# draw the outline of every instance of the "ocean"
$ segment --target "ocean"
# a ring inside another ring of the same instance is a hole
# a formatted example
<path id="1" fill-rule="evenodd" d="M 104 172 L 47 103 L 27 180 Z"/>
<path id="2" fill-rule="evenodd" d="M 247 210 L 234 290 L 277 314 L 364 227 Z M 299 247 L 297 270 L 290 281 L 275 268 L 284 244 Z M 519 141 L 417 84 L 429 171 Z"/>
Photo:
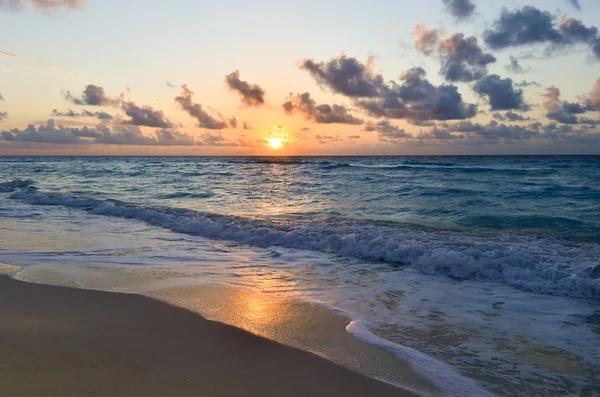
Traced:
<path id="1" fill-rule="evenodd" d="M 60 271 L 65 285 L 142 293 L 165 285 L 219 285 L 274 297 L 309 302 L 349 317 L 347 332 L 362 341 L 400 356 L 447 395 L 524 395 L 531 396 L 600 395 L 600 156 L 527 156 L 409 157 L 0 157 L 0 262 L 24 267 L 15 277 L 43 283 L 42 269 Z M 97 286 L 87 268 L 137 277 L 136 285 Z"/>

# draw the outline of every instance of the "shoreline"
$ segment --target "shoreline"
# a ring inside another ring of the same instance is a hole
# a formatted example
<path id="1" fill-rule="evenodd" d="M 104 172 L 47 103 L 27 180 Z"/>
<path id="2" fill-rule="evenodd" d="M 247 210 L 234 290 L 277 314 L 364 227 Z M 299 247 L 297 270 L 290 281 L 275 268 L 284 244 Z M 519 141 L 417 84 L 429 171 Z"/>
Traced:
<path id="1" fill-rule="evenodd" d="M 352 371 L 314 354 L 287 346 L 223 323 L 208 320 L 193 312 L 142 295 L 97 291 L 31 283 L 13 279 L 6 275 L 0 275 L 0 348 L 3 353 L 0 359 L 0 394 L 14 396 L 47 395 L 75 396 L 80 394 L 123 396 L 135 395 L 158 396 L 179 395 L 270 395 L 417 396 L 411 392 Z"/>

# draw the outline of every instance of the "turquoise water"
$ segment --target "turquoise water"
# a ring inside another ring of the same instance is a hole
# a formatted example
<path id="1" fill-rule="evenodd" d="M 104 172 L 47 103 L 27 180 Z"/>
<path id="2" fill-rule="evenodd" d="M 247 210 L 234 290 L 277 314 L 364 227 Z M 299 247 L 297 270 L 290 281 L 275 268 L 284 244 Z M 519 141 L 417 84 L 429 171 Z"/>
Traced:
<path id="1" fill-rule="evenodd" d="M 542 156 L 538 157 L 299 157 L 244 158 L 94 157 L 0 158 L 0 221 L 5 242 L 22 229 L 50 235 L 60 222 L 65 233 L 65 224 L 106 241 L 44 252 L 13 242 L 0 246 L 0 261 L 24 265 L 70 262 L 115 265 L 120 261 L 138 266 L 180 268 L 183 261 L 205 271 L 203 280 L 240 285 L 240 275 L 223 270 L 213 257 L 211 265 L 195 239 L 224 242 L 255 251 L 253 266 L 292 280 L 294 286 L 275 291 L 280 295 L 322 303 L 341 310 L 368 325 L 369 332 L 397 346 L 407 345 L 437 358 L 496 393 L 510 395 L 528 384 L 532 395 L 560 395 L 589 391 L 598 385 L 600 353 L 589 347 L 600 342 L 597 320 L 600 310 L 600 156 Z M 124 242 L 111 230 L 125 221 L 150 227 Z M 167 233 L 176 244 L 157 244 L 153 233 Z M 558 357 L 571 363 L 565 372 L 547 363 Z M 221 254 L 233 261 L 239 253 L 232 249 Z M 487 367 L 483 377 L 476 368 Z M 336 283 L 335 291 L 325 284 Z M 367 340 L 362 331 L 356 335 Z"/>

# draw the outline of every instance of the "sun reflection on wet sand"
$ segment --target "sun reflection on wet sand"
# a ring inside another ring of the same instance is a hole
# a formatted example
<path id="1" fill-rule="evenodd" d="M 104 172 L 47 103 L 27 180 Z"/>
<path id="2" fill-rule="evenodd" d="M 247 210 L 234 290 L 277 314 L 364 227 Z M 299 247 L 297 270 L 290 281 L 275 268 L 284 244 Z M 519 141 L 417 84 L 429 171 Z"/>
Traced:
<path id="1" fill-rule="evenodd" d="M 372 347 L 354 338 L 345 330 L 348 319 L 319 306 L 300 301 L 275 297 L 273 292 L 294 288 L 292 282 L 276 275 L 246 268 L 241 264 L 239 270 L 246 282 L 251 283 L 253 288 L 240 289 L 223 285 L 190 285 L 184 273 L 173 272 L 168 269 L 156 269 L 147 273 L 140 268 L 74 265 L 28 266 L 16 278 L 40 283 L 92 289 L 139 293 L 197 313 L 210 320 L 222 322 L 281 343 L 317 354 L 358 372 L 429 395 L 435 395 L 437 389 L 427 380 L 413 370 L 410 364 L 389 352 Z"/>

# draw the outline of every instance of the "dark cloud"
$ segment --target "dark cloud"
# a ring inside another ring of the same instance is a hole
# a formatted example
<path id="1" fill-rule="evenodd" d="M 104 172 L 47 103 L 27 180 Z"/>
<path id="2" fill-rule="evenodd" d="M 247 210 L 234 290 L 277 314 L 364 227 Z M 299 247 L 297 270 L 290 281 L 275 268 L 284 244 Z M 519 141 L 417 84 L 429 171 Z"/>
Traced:
<path id="1" fill-rule="evenodd" d="M 577 42 L 590 43 L 594 41 L 598 36 L 598 28 L 594 27 L 589 27 L 585 26 L 582 22 L 573 18 L 569 18 L 565 16 L 562 18 L 559 29 L 562 34 L 567 38 L 573 41 Z"/>
<path id="2" fill-rule="evenodd" d="M 372 71 L 371 65 L 374 59 L 370 57 L 365 65 L 355 58 L 341 54 L 341 55 L 327 62 L 316 62 L 311 59 L 306 59 L 300 62 L 300 67 L 305 70 L 309 71 L 312 76 L 321 86 L 329 88 L 335 93 L 339 93 L 352 98 L 363 97 L 378 97 L 381 86 L 384 85 L 383 78 Z"/>
<path id="3" fill-rule="evenodd" d="M 203 109 L 202 105 L 193 102 L 193 93 L 186 85 L 182 85 L 182 94 L 174 99 L 181 107 L 187 113 L 198 121 L 198 126 L 202 128 L 216 130 L 224 129 L 229 127 L 229 123 L 224 119 L 219 120 L 210 115 Z"/>
<path id="4" fill-rule="evenodd" d="M 400 77 L 402 83 L 398 84 L 393 82 L 383 90 L 378 98 L 372 99 L 358 100 L 357 104 L 374 117 L 383 117 L 397 119 L 420 120 L 441 120 L 464 119 L 474 117 L 478 111 L 475 104 L 465 104 L 456 86 L 448 85 L 434 86 L 425 78 L 426 74 L 422 68 L 413 68 L 402 73 Z"/>
<path id="5" fill-rule="evenodd" d="M 233 117 L 228 120 L 230 127 L 234 129 L 238 127 L 238 122 L 236 117 Z"/>
<path id="6" fill-rule="evenodd" d="M 370 121 L 365 124 L 364 131 L 370 132 L 374 131 L 378 132 L 380 140 L 385 141 L 397 141 L 412 138 L 412 134 L 408 133 L 403 129 L 397 126 L 392 124 L 389 120 L 382 120 L 376 123 Z"/>
<path id="7" fill-rule="evenodd" d="M 326 144 L 334 142 L 341 142 L 342 140 L 339 136 L 315 135 L 315 139 L 321 144 Z"/>
<path id="8" fill-rule="evenodd" d="M 566 1 L 579 11 L 581 11 L 581 6 L 579 0 L 568 0 Z"/>
<path id="9" fill-rule="evenodd" d="M 92 112 L 84 109 L 80 112 L 76 112 L 71 109 L 65 112 L 61 112 L 56 109 L 53 109 L 51 115 L 53 117 L 95 117 L 101 120 L 109 120 L 113 119 L 113 116 L 107 112 L 101 111 Z"/>
<path id="10" fill-rule="evenodd" d="M 253 129 L 253 126 L 249 123 L 245 121 L 244 120 L 242 128 L 245 130 L 249 130 Z"/>
<path id="11" fill-rule="evenodd" d="M 81 96 L 76 97 L 72 95 L 70 91 L 66 91 L 64 94 L 64 98 L 74 104 L 79 106 L 83 105 L 96 106 L 111 106 L 116 105 L 120 102 L 117 98 L 113 98 L 107 97 L 105 93 L 103 88 L 92 84 L 89 84 L 84 90 Z"/>
<path id="12" fill-rule="evenodd" d="M 167 80 L 166 84 L 168 87 L 175 88 L 179 88 L 179 86 L 171 83 L 168 81 Z"/>
<path id="13" fill-rule="evenodd" d="M 315 101 L 310 97 L 310 93 L 306 92 L 302 94 L 292 95 L 290 100 L 284 103 L 282 106 L 286 114 L 300 113 L 304 115 L 306 119 L 319 124 L 349 124 L 358 125 L 363 123 L 363 120 L 352 115 L 345 106 L 336 104 L 332 105 L 325 104 L 317 105 Z"/>
<path id="14" fill-rule="evenodd" d="M 74 9 L 78 9 L 82 8 L 84 4 L 84 0 L 0 0 L 0 10 L 7 9 L 18 10 L 22 8 L 27 4 L 31 5 L 36 9 L 42 11 L 53 11 L 62 8 Z"/>
<path id="15" fill-rule="evenodd" d="M 359 139 L 361 138 L 360 135 L 351 135 L 353 136 L 349 136 L 348 139 Z"/>
<path id="16" fill-rule="evenodd" d="M 250 107 L 261 107 L 265 102 L 264 95 L 265 97 L 265 91 L 258 85 L 249 83 L 240 79 L 240 72 L 237 70 L 225 76 L 225 80 L 230 89 L 236 91 L 241 95 L 241 99 L 244 104 Z"/>
<path id="17" fill-rule="evenodd" d="M 185 133 L 168 129 L 162 129 L 156 130 L 153 136 L 144 135 L 138 126 L 130 125 L 117 125 L 112 128 L 104 123 L 95 127 L 71 128 L 56 124 L 54 120 L 50 119 L 47 124 L 37 127 L 30 125 L 23 130 L 15 129 L 8 131 L 3 131 L 0 135 L 0 139 L 6 142 L 24 142 L 58 144 L 80 144 L 135 145 L 174 146 L 192 146 L 197 144 L 193 137 Z"/>
<path id="18" fill-rule="evenodd" d="M 520 82 L 515 82 L 514 85 L 516 87 L 525 87 L 534 86 L 538 87 L 542 86 L 537 82 L 533 81 L 527 81 L 523 80 Z"/>
<path id="19" fill-rule="evenodd" d="M 0 92 L 0 101 L 4 101 L 4 98 Z"/>
<path id="20" fill-rule="evenodd" d="M 415 47 L 427 55 L 436 55 L 440 58 L 441 64 L 440 74 L 445 77 L 446 80 L 454 82 L 458 81 L 469 82 L 479 79 L 487 73 L 487 65 L 496 62 L 496 58 L 492 54 L 484 53 L 475 37 L 466 37 L 461 33 L 455 33 L 446 39 L 442 39 L 443 34 L 440 30 L 434 29 L 428 30 L 423 24 L 418 24 L 413 31 Z"/>
<path id="21" fill-rule="evenodd" d="M 499 123 L 493 119 L 486 125 L 466 121 L 448 124 L 445 126 L 449 132 L 458 132 L 466 134 L 463 138 L 472 140 L 497 141 L 511 142 L 532 139 L 537 137 L 539 133 L 537 129 L 529 127 L 524 127 L 516 125 L 510 125 Z"/>
<path id="22" fill-rule="evenodd" d="M 122 110 L 131 118 L 124 123 L 139 126 L 145 126 L 159 128 L 169 128 L 173 127 L 173 123 L 166 119 L 162 110 L 156 110 L 149 106 L 139 106 L 132 102 L 124 102 L 122 105 Z"/>
<path id="23" fill-rule="evenodd" d="M 449 130 L 441 128 L 435 127 L 429 132 L 422 132 L 416 137 L 421 140 L 428 140 L 449 141 L 459 139 L 464 139 L 464 135 L 452 134 Z"/>
<path id="24" fill-rule="evenodd" d="M 470 17 L 474 12 L 476 7 L 472 0 L 442 0 L 444 4 L 446 9 L 449 13 L 455 17 L 460 20 Z"/>
<path id="25" fill-rule="evenodd" d="M 597 27 L 586 27 L 580 21 L 573 18 L 563 17 L 560 22 L 556 25 L 556 17 L 547 11 L 542 11 L 532 6 L 526 6 L 521 9 L 510 11 L 504 8 L 500 17 L 494 24 L 494 29 L 484 31 L 484 39 L 487 45 L 494 49 L 499 49 L 536 44 L 549 44 L 547 51 L 583 43 L 587 44 L 600 60 L 600 51 L 596 53 L 596 45 L 600 40 Z"/>
<path id="26" fill-rule="evenodd" d="M 505 66 L 505 69 L 510 72 L 517 74 L 521 74 L 529 72 L 532 69 L 528 68 L 526 69 L 522 67 L 519 61 L 519 60 L 512 56 L 510 58 L 510 62 L 509 64 Z"/>
<path id="27" fill-rule="evenodd" d="M 532 6 L 526 6 L 521 9 L 512 11 L 503 8 L 500 18 L 494 22 L 494 29 L 484 31 L 484 39 L 486 44 L 495 49 L 500 49 L 509 47 L 548 42 L 556 44 L 562 43 L 563 39 L 562 35 L 554 26 L 554 21 L 555 17 L 550 13 L 546 11 L 542 11 Z"/>
<path id="28" fill-rule="evenodd" d="M 3 111 L 1 112 L 0 113 L 0 121 L 7 119 L 9 116 L 7 112 Z"/>
<path id="29" fill-rule="evenodd" d="M 501 124 L 496 121 L 492 121 L 480 131 L 475 131 L 473 134 L 486 140 L 503 140 L 509 142 L 526 140 L 534 138 L 538 135 L 538 131 L 521 126 Z"/>
<path id="30" fill-rule="evenodd" d="M 475 83 L 474 88 L 475 92 L 481 96 L 487 97 L 492 110 L 527 110 L 529 107 L 523 97 L 523 90 L 514 88 L 513 80 L 509 78 L 502 79 L 499 75 L 493 74 L 484 77 Z"/>
<path id="31" fill-rule="evenodd" d="M 353 99 L 356 105 L 374 117 L 414 120 L 437 120 L 460 119 L 475 117 L 478 108 L 473 104 L 465 104 L 456 86 L 448 85 L 434 86 L 425 77 L 425 71 L 421 68 L 414 68 L 401 73 L 401 83 L 392 82 L 384 83 L 382 76 L 374 74 L 372 70 L 372 58 L 368 59 L 367 64 L 363 64 L 343 54 L 327 62 L 316 62 L 312 60 L 304 60 L 301 67 L 310 71 L 318 83 L 329 88 L 334 92 L 341 93 Z M 293 104 L 288 103 L 283 106 L 288 111 Z"/>
<path id="32" fill-rule="evenodd" d="M 223 135 L 219 132 L 215 133 L 206 133 L 202 134 L 201 139 L 201 145 L 205 146 L 222 147 L 236 147 L 240 144 L 233 142 L 229 141 L 229 140 L 222 136 Z"/>
<path id="33" fill-rule="evenodd" d="M 499 121 L 509 121 L 513 122 L 522 121 L 528 121 L 532 119 L 529 117 L 525 117 L 517 113 L 510 111 L 507 112 L 503 114 L 499 112 L 493 113 L 492 116 L 495 119 Z"/>
<path id="34" fill-rule="evenodd" d="M 7 142 L 29 142 L 44 143 L 67 144 L 83 143 L 88 138 L 100 138 L 100 133 L 94 129 L 90 129 L 86 127 L 80 129 L 74 128 L 67 128 L 60 125 L 56 125 L 54 120 L 50 119 L 46 125 L 41 125 L 37 128 L 31 124 L 23 130 L 15 129 L 8 131 L 3 131 L 0 135 L 0 139 Z"/>
<path id="35" fill-rule="evenodd" d="M 584 96 L 582 103 L 561 101 L 560 96 L 560 90 L 555 87 L 548 87 L 542 95 L 544 98 L 543 107 L 546 111 L 546 118 L 565 124 L 587 124 L 594 125 L 598 124 L 598 121 L 586 118 L 581 118 L 577 116 L 587 112 L 595 110 L 591 105 L 591 103 L 586 103 Z"/>

